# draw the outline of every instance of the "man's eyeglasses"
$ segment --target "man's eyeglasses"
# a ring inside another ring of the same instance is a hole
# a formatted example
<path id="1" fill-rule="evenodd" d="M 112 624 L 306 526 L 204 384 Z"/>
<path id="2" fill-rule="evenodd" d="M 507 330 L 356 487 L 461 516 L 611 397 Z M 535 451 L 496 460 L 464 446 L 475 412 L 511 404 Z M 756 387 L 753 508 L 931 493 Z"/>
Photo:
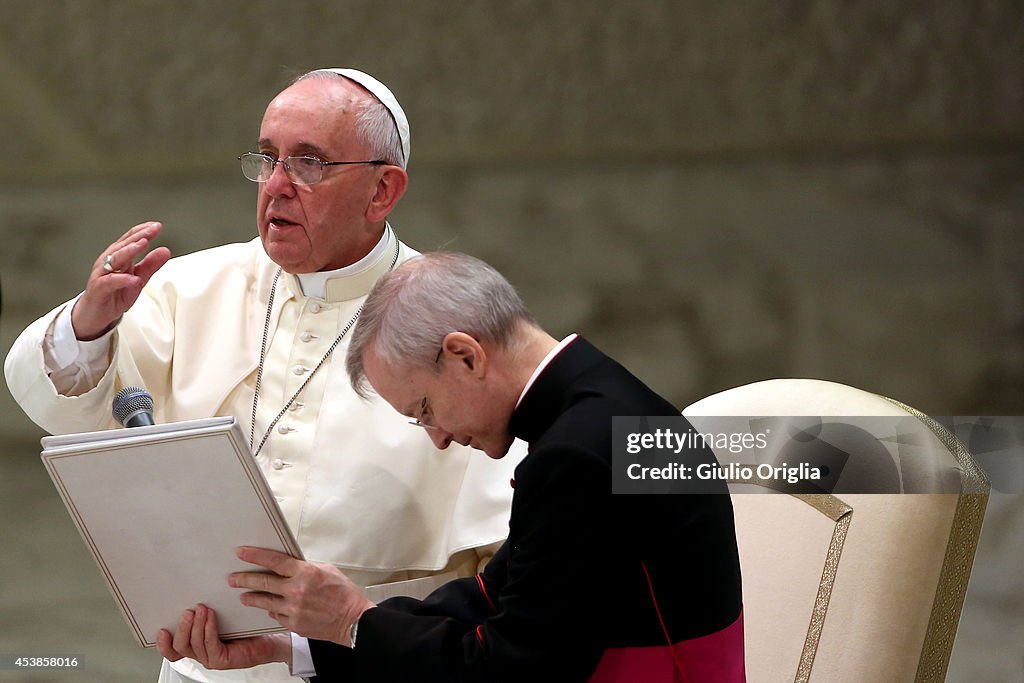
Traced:
<path id="1" fill-rule="evenodd" d="M 248 152 L 238 156 L 243 174 L 248 180 L 259 183 L 263 183 L 269 180 L 278 164 L 282 164 L 288 177 L 292 183 L 302 185 L 312 185 L 322 180 L 324 167 L 331 166 L 368 164 L 373 165 L 383 165 L 389 163 L 384 160 L 346 161 L 325 161 L 309 156 L 292 156 L 282 159 L 277 159 L 267 154 Z"/>
<path id="2" fill-rule="evenodd" d="M 424 396 L 421 402 L 419 416 L 413 420 L 409 420 L 409 424 L 427 429 L 438 429 L 438 427 L 432 424 L 432 418 L 428 413 L 428 397 Z M 435 359 L 435 365 L 438 364 L 443 352 L 443 346 L 439 350 Z"/>
<path id="3" fill-rule="evenodd" d="M 424 396 L 421 403 L 419 416 L 413 420 L 409 420 L 409 424 L 427 429 L 437 429 L 437 427 L 429 422 L 432 420 L 428 414 L 428 400 L 426 396 Z"/>

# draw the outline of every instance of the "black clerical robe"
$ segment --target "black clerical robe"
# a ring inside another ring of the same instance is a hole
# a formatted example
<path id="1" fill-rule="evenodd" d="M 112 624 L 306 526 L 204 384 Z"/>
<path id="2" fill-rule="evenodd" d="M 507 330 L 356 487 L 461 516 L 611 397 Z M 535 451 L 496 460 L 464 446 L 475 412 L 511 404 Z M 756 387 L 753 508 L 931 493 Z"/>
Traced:
<path id="1" fill-rule="evenodd" d="M 422 601 L 406 598 L 390 599 L 362 615 L 355 650 L 312 640 L 311 647 L 319 680 L 370 681 L 661 681 L 684 680 L 690 683 L 732 683 L 744 680 L 741 586 L 732 507 L 724 485 L 719 495 L 612 495 L 612 417 L 619 415 L 679 416 L 678 411 L 618 364 L 579 337 L 562 350 L 540 374 L 513 415 L 509 431 L 530 444 L 529 453 L 516 470 L 508 540 L 479 576 L 449 582 Z M 713 462 L 713 453 L 704 449 L 690 457 Z"/>

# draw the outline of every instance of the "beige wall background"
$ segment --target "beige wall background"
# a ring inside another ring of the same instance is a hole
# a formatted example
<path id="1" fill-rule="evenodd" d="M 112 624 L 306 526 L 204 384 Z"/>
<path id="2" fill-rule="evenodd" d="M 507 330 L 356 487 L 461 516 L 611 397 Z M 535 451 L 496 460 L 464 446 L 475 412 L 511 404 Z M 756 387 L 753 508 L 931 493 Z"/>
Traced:
<path id="1" fill-rule="evenodd" d="M 95 255 L 129 226 L 153 218 L 166 223 L 163 242 L 177 254 L 254 236 L 254 187 L 240 176 L 234 156 L 252 147 L 264 106 L 291 76 L 319 66 L 355 66 L 390 84 L 412 123 L 411 187 L 392 220 L 401 237 L 421 250 L 444 248 L 480 255 L 508 275 L 553 334 L 580 331 L 679 405 L 738 384 L 779 376 L 821 377 L 888 395 L 935 415 L 1024 414 L 1024 5 L 1018 0 L 870 2 L 797 1 L 559 2 L 331 2 L 91 0 L 0 0 L 0 280 L 3 298 L 0 350 L 30 321 L 80 290 Z M 36 457 L 40 434 L 3 391 L 0 395 L 0 511 L 6 521 L 0 562 L 0 652 L 85 652 L 88 669 L 67 680 L 149 681 L 157 659 L 134 645 Z M 1023 506 L 1020 495 L 994 497 L 949 680 L 1024 680 Z M 0 669 L 0 680 L 63 680 L 61 673 L 36 679 Z"/>

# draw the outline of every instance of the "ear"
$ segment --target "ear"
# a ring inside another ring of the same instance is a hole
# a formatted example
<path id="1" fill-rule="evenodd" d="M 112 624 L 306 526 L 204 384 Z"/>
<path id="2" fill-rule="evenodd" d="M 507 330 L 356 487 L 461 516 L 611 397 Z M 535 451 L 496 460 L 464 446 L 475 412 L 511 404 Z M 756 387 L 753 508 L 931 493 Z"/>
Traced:
<path id="1" fill-rule="evenodd" d="M 386 165 L 381 167 L 375 191 L 367 207 L 366 216 L 369 222 L 374 223 L 383 221 L 395 207 L 405 192 L 408 184 L 408 177 L 406 171 L 398 166 Z"/>
<path id="2" fill-rule="evenodd" d="M 463 332 L 452 332 L 444 337 L 442 344 L 442 352 L 445 363 L 455 363 L 457 368 L 467 373 L 473 378 L 483 379 L 486 375 L 488 363 L 488 357 L 481 343 L 471 336 Z"/>

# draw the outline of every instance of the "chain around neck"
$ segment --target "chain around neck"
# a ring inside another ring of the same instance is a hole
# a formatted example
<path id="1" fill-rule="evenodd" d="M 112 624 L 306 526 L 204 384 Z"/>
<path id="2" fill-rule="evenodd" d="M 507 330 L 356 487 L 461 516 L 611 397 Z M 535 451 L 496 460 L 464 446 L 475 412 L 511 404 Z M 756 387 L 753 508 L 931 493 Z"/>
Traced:
<path id="1" fill-rule="evenodd" d="M 365 304 L 361 304 L 352 317 L 339 333 L 324 355 L 299 387 L 283 406 L 268 426 L 261 439 L 258 446 L 251 452 L 254 458 L 260 453 L 273 429 L 309 383 L 315 375 L 331 356 L 341 342 L 357 321 Z M 250 449 L 254 442 L 256 418 L 269 338 L 269 331 L 274 300 L 278 281 L 282 273 L 282 268 L 278 267 L 274 277 L 268 301 L 253 400 L 250 435 Z M 400 252 L 400 243 L 395 235 L 395 252 L 388 270 L 392 271 L 397 263 Z"/>

